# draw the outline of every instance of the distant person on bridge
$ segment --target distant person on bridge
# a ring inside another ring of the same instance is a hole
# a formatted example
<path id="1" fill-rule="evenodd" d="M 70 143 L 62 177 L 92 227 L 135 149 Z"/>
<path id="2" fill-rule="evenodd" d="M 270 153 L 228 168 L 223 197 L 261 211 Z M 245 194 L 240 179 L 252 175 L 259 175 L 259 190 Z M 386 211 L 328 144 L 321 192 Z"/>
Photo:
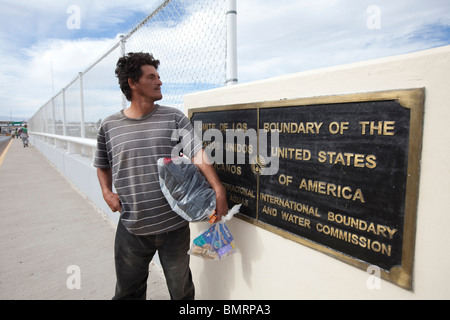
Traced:
<path id="1" fill-rule="evenodd" d="M 24 126 L 21 130 L 20 136 L 22 140 L 23 144 L 24 147 L 28 147 L 29 138 L 28 133 L 27 125 L 24 125 Z"/>
<path id="2" fill-rule="evenodd" d="M 116 72 L 122 92 L 131 103 L 129 108 L 118 112 L 104 119 L 98 132 L 96 153 L 94 162 L 104 199 L 113 212 L 119 211 L 121 214 L 116 233 L 115 248 L 115 261 L 117 281 L 114 299 L 145 299 L 149 264 L 157 250 L 164 271 L 171 299 L 194 299 L 194 286 L 189 265 L 190 230 L 188 222 L 172 211 L 160 188 L 157 164 L 158 158 L 171 158 L 172 150 L 179 142 L 172 139 L 174 131 L 184 142 L 189 141 L 190 150 L 182 150 L 185 155 L 193 159 L 216 193 L 216 209 L 219 220 L 228 210 L 225 190 L 212 166 L 205 161 L 206 155 L 203 150 L 201 141 L 195 136 L 192 125 L 185 115 L 178 109 L 159 105 L 154 103 L 162 98 L 161 88 L 162 84 L 157 70 L 160 62 L 147 53 L 130 53 L 118 60 Z M 113 184 L 117 193 L 113 193 Z"/>

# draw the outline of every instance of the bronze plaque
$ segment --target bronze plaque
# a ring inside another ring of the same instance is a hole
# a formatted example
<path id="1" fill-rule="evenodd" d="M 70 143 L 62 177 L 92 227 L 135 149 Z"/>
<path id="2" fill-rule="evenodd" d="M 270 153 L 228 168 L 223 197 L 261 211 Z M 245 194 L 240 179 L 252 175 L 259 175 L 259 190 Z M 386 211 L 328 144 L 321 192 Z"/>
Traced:
<path id="1" fill-rule="evenodd" d="M 214 166 L 226 189 L 230 206 L 241 202 L 241 219 L 313 248 L 365 270 L 371 266 L 378 266 L 383 278 L 407 289 L 412 289 L 412 275 L 424 103 L 424 89 L 403 90 L 335 96 L 191 109 L 189 115 L 197 133 L 202 136 L 205 149 L 215 161 Z"/>

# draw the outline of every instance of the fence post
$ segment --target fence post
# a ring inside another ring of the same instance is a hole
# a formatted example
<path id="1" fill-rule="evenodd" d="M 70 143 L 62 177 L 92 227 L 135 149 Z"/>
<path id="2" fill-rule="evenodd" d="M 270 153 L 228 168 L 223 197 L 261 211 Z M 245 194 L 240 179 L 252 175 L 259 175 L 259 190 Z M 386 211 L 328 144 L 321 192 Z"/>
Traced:
<path id="1" fill-rule="evenodd" d="M 125 56 L 126 52 L 125 42 L 126 43 L 125 37 L 124 35 L 120 35 L 120 43 L 121 53 L 121 57 Z M 122 109 L 126 109 L 127 104 L 125 95 L 121 92 L 122 108 Z"/>
<path id="2" fill-rule="evenodd" d="M 125 46 L 125 41 L 126 43 L 125 37 L 124 35 L 120 35 L 120 44 L 121 52 L 121 56 L 124 56 L 126 51 Z"/>
<path id="3" fill-rule="evenodd" d="M 63 135 L 66 136 L 67 136 L 67 128 L 66 111 L 66 98 L 65 94 L 66 88 L 63 88 L 62 92 L 63 102 Z"/>
<path id="4" fill-rule="evenodd" d="M 55 95 L 54 98 L 53 96 L 51 100 L 52 104 L 51 102 L 52 108 L 52 133 L 55 134 L 56 134 L 56 127 L 55 106 L 55 101 L 54 103 Z"/>
<path id="5" fill-rule="evenodd" d="M 226 69 L 226 85 L 238 84 L 237 66 L 237 11 L 236 0 L 227 0 L 227 10 L 226 14 L 227 18 L 227 46 Z"/>
<path id="6" fill-rule="evenodd" d="M 85 130 L 84 103 L 83 84 L 83 73 L 81 72 L 79 72 L 80 88 L 80 102 L 81 120 L 81 128 L 80 126 L 81 133 L 81 137 L 84 138 L 85 138 Z"/>

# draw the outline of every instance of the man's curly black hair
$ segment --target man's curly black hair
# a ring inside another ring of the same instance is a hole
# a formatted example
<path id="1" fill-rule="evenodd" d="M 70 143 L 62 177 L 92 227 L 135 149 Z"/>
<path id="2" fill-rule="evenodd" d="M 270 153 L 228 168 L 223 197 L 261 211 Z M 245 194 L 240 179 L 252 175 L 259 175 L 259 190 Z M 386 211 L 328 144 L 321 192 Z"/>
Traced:
<path id="1" fill-rule="evenodd" d="M 130 87 L 128 83 L 128 79 L 130 78 L 137 82 L 142 75 L 142 71 L 141 67 L 145 65 L 150 65 L 155 67 L 157 70 L 161 61 L 154 59 L 153 55 L 149 53 L 142 53 L 144 52 L 135 53 L 131 52 L 124 56 L 119 59 L 116 66 L 115 74 L 119 80 L 119 84 L 121 89 L 123 93 L 126 97 L 128 101 L 131 101 L 132 96 Z"/>

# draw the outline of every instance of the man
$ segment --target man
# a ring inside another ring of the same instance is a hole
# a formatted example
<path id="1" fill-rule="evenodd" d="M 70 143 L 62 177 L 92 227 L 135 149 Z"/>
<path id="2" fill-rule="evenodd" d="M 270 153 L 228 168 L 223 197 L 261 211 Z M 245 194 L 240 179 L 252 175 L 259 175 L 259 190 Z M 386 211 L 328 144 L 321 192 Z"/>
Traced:
<path id="1" fill-rule="evenodd" d="M 216 192 L 216 209 L 219 220 L 228 210 L 225 190 L 201 147 L 201 142 L 195 136 L 190 122 L 180 110 L 159 105 L 154 103 L 162 98 L 161 88 L 162 84 L 158 72 L 159 60 L 155 60 L 150 53 L 130 53 L 118 60 L 116 72 L 122 92 L 131 103 L 130 107 L 105 118 L 99 130 L 96 154 L 94 162 L 104 199 L 113 212 L 119 211 L 121 215 L 116 234 L 115 245 L 115 261 L 117 281 L 114 299 L 145 299 L 149 264 L 157 250 L 164 271 L 171 299 L 194 299 L 194 287 L 189 266 L 190 232 L 188 222 L 172 211 L 160 188 L 158 175 L 157 162 L 159 158 L 171 157 L 172 150 L 179 142 L 171 138 L 174 132 L 190 132 L 179 138 L 188 139 L 192 148 L 182 151 L 195 163 Z M 112 192 L 113 183 L 117 193 Z"/>
<path id="2" fill-rule="evenodd" d="M 29 138 L 28 133 L 27 125 L 23 125 L 25 126 L 21 129 L 21 133 L 20 136 L 22 140 L 23 144 L 23 147 L 28 147 Z"/>

